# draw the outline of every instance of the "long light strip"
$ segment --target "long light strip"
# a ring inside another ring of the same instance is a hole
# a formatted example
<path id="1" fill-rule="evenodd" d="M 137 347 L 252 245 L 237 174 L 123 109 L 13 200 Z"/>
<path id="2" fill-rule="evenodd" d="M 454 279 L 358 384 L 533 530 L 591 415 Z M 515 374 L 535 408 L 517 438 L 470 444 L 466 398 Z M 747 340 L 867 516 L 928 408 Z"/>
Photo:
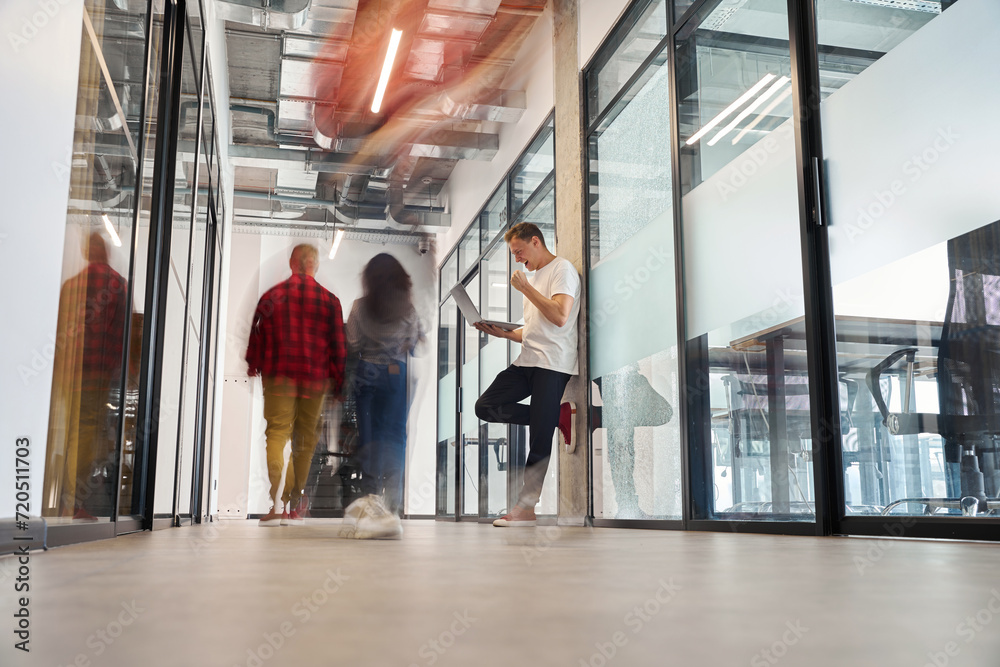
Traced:
<path id="1" fill-rule="evenodd" d="M 742 111 L 727 125 L 714 136 L 708 143 L 709 146 L 713 146 L 723 137 L 735 129 L 737 125 L 750 115 L 780 89 L 791 81 L 788 77 L 782 76 L 765 91 L 751 104 Z"/>
<path id="2" fill-rule="evenodd" d="M 345 230 L 341 229 L 336 232 L 332 246 L 329 255 L 329 259 L 333 260 L 337 252 L 345 234 Z"/>
<path id="3" fill-rule="evenodd" d="M 742 95 L 701 129 L 689 138 L 686 142 L 687 145 L 692 145 L 709 132 L 749 99 L 756 94 L 766 85 L 776 77 L 772 74 L 768 73 L 756 84 Z"/>
<path id="4" fill-rule="evenodd" d="M 391 35 L 388 49 L 377 87 L 371 110 L 374 113 L 379 113 L 383 98 L 398 48 L 402 34 L 401 30 L 393 29 Z"/>
<path id="5" fill-rule="evenodd" d="M 105 213 L 101 215 L 106 228 L 110 235 L 113 243 L 117 247 L 121 247 L 122 243 L 107 214 Z"/>
<path id="6" fill-rule="evenodd" d="M 734 145 L 740 141 L 745 135 L 751 131 L 765 118 L 780 104 L 790 97 L 792 93 L 792 89 L 787 89 L 773 101 L 763 110 L 759 113 L 753 121 L 745 127 L 733 138 L 732 143 Z"/>

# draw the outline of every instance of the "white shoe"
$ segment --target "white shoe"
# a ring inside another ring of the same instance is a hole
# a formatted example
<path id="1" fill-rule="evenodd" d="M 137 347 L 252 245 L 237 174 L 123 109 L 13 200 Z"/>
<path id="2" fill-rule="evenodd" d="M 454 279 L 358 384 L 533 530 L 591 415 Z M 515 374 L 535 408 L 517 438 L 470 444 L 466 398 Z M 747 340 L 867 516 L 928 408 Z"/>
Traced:
<path id="1" fill-rule="evenodd" d="M 340 537 L 355 538 L 358 521 L 362 515 L 368 514 L 370 510 L 370 506 L 377 501 L 377 496 L 373 494 L 369 494 L 361 497 L 350 503 L 344 511 L 344 515 L 340 532 Z"/>
<path id="2" fill-rule="evenodd" d="M 381 498 L 377 496 L 369 496 L 370 499 L 356 520 L 352 537 L 356 539 L 399 539 L 403 531 L 400 518 L 386 508 Z"/>
<path id="3" fill-rule="evenodd" d="M 367 495 L 353 501 L 344 511 L 343 526 L 356 526 L 358 519 L 365 511 L 367 507 L 376 496 L 372 495 Z"/>

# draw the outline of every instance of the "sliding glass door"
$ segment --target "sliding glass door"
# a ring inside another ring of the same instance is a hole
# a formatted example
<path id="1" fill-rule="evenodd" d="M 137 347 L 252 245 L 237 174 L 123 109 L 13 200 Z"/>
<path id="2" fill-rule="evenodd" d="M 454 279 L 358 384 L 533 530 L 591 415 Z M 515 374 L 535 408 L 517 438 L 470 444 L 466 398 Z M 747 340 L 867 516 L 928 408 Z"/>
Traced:
<path id="1" fill-rule="evenodd" d="M 1000 101 L 999 42 L 1000 4 L 986 0 L 962 0 L 958 2 L 861 3 L 844 0 L 816 0 L 820 82 L 824 93 L 821 112 L 838 374 L 841 386 L 842 470 L 846 515 L 914 515 L 984 519 L 1000 511 L 1000 460 L 996 443 L 1000 432 L 1000 216 L 996 187 L 1000 174 L 995 157 L 1000 146 L 994 118 Z"/>

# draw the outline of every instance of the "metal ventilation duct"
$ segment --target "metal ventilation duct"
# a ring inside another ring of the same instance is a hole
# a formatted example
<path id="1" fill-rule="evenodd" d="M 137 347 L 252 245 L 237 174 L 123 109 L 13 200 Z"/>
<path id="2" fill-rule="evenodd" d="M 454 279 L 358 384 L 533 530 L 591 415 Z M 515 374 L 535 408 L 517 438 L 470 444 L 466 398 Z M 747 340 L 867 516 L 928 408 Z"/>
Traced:
<path id="1" fill-rule="evenodd" d="M 491 123 L 513 123 L 521 119 L 527 106 L 524 91 L 499 89 L 515 56 L 547 0 L 219 0 L 219 14 L 225 20 L 264 29 L 248 29 L 230 24 L 227 31 L 234 144 L 229 152 L 232 164 L 244 174 L 236 181 L 238 218 L 268 224 L 322 225 L 335 222 L 355 229 L 391 227 L 415 231 L 450 224 L 450 215 L 434 204 L 459 160 L 491 160 L 499 149 L 499 135 Z M 394 80 L 380 115 L 369 112 L 373 69 L 381 66 L 387 24 L 406 30 Z"/>
<path id="2" fill-rule="evenodd" d="M 222 20 L 256 26 L 263 29 L 295 30 L 303 26 L 306 22 L 310 8 L 311 0 L 221 0 L 216 4 L 218 15 Z"/>

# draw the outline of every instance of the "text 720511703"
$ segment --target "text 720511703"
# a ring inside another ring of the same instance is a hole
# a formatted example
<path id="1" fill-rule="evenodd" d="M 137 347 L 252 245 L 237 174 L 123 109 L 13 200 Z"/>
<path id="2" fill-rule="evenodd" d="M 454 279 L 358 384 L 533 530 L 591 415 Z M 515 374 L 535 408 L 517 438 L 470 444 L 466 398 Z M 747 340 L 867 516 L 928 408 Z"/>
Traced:
<path id="1" fill-rule="evenodd" d="M 30 591 L 30 556 L 28 544 L 18 546 L 16 553 L 17 563 L 17 575 L 14 580 L 14 590 L 16 595 L 16 609 L 13 615 L 14 621 L 15 649 L 30 652 L 30 622 L 29 599 L 27 595 Z M 30 439 L 26 437 L 16 438 L 15 455 L 15 541 L 32 539 L 28 533 L 30 512 Z"/>

